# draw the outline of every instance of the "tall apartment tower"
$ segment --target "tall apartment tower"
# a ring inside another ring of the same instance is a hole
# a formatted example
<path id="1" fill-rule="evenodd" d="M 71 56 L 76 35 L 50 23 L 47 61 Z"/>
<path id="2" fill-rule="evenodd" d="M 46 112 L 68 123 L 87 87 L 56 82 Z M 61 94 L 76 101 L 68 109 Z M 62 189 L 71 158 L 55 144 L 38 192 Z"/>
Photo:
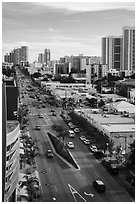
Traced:
<path id="1" fill-rule="evenodd" d="M 21 60 L 21 48 L 15 48 L 14 51 L 14 63 L 17 64 L 15 65 L 20 64 Z"/>
<path id="2" fill-rule="evenodd" d="M 44 54 L 44 63 L 47 65 L 50 61 L 50 49 L 45 49 Z"/>
<path id="3" fill-rule="evenodd" d="M 123 36 L 109 36 L 102 38 L 102 64 L 108 64 L 109 71 L 111 69 L 116 69 L 118 71 L 122 70 L 123 64 Z"/>
<path id="4" fill-rule="evenodd" d="M 38 63 L 39 63 L 43 64 L 44 62 L 44 54 L 43 53 L 39 53 L 38 58 Z"/>
<path id="5" fill-rule="evenodd" d="M 21 61 L 23 62 L 27 62 L 28 60 L 28 47 L 26 46 L 21 46 Z"/>
<path id="6" fill-rule="evenodd" d="M 123 66 L 123 70 L 132 71 L 134 72 L 135 70 L 135 27 L 131 27 L 125 26 L 127 27 L 123 27 L 123 45 L 124 43 L 123 50 L 124 53 L 123 58 L 124 59 L 123 62 L 124 60 Z"/>

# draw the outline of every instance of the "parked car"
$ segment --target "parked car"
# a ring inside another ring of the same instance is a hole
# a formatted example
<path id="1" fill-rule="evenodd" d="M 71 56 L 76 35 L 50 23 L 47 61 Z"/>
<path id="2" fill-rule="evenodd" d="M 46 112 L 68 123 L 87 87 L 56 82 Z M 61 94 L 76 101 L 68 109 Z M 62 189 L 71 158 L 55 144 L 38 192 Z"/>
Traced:
<path id="1" fill-rule="evenodd" d="M 52 116 L 56 116 L 56 113 L 54 112 L 53 111 Z"/>
<path id="2" fill-rule="evenodd" d="M 68 142 L 67 145 L 69 149 L 73 149 L 74 147 L 74 146 L 73 142 Z"/>
<path id="3" fill-rule="evenodd" d="M 106 155 L 100 150 L 96 150 L 98 151 L 94 151 L 93 154 L 95 158 L 100 159 L 106 157 Z"/>
<path id="4" fill-rule="evenodd" d="M 55 112 L 55 110 L 53 109 L 51 109 L 51 112 Z"/>
<path id="5" fill-rule="evenodd" d="M 75 128 L 74 131 L 75 133 L 79 133 L 80 132 L 79 128 Z"/>
<path id="6" fill-rule="evenodd" d="M 94 187 L 96 191 L 100 193 L 105 192 L 106 188 L 104 182 L 100 180 L 97 180 L 93 181 L 93 187 Z"/>
<path id="7" fill-rule="evenodd" d="M 40 130 L 40 125 L 36 125 L 36 130 Z"/>
<path id="8" fill-rule="evenodd" d="M 44 117 L 43 114 L 39 114 L 39 118 L 43 118 Z"/>
<path id="9" fill-rule="evenodd" d="M 74 138 L 75 136 L 75 134 L 73 130 L 69 130 L 69 137 L 70 137 Z"/>
<path id="10" fill-rule="evenodd" d="M 92 153 L 97 151 L 97 147 L 93 145 L 89 147 L 91 148 L 90 149 Z"/>
<path id="11" fill-rule="evenodd" d="M 52 150 L 48 149 L 50 150 L 47 150 L 46 155 L 47 158 L 53 158 L 54 154 L 53 154 Z"/>
<path id="12" fill-rule="evenodd" d="M 85 138 L 87 137 L 83 136 L 78 137 L 81 139 L 79 140 L 83 140 L 82 141 L 87 139 Z"/>
<path id="13" fill-rule="evenodd" d="M 88 139 L 84 139 L 86 140 L 83 140 L 83 143 L 87 145 L 90 145 L 90 141 Z"/>

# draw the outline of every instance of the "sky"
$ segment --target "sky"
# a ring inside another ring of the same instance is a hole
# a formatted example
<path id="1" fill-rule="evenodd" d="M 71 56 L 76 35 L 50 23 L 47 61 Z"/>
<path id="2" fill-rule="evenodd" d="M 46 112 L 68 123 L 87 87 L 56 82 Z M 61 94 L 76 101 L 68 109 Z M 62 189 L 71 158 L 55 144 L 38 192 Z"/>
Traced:
<path id="1" fill-rule="evenodd" d="M 72 2 L 51 2 L 6 2 L 2 1 L 2 56 L 14 49 L 14 48 L 19 47 L 26 45 L 28 46 L 28 57 L 30 62 L 36 61 L 40 52 L 44 53 L 44 49 L 49 48 L 51 51 L 51 59 L 56 60 L 64 56 L 78 55 L 81 54 L 91 56 L 101 56 L 101 38 L 110 35 L 122 35 L 122 30 L 123 26 L 135 26 L 135 5 L 134 1 L 127 1 L 123 2 L 111 1 L 100 2 L 96 1 L 94 2 L 90 1 L 84 2 L 80 1 Z"/>

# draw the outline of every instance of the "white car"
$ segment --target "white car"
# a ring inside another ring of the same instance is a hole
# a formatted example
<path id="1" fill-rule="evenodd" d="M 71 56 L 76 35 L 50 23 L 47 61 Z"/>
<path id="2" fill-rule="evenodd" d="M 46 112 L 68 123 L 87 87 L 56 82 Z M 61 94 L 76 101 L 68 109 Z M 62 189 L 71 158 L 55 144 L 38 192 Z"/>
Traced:
<path id="1" fill-rule="evenodd" d="M 68 142 L 67 146 L 69 147 L 67 148 L 73 149 L 74 147 L 74 146 L 73 142 Z"/>
<path id="2" fill-rule="evenodd" d="M 90 145 L 90 141 L 88 139 L 84 139 L 86 140 L 83 140 L 84 144 L 89 145 Z"/>
<path id="3" fill-rule="evenodd" d="M 74 131 L 75 133 L 79 133 L 80 132 L 79 128 L 75 128 Z"/>
<path id="4" fill-rule="evenodd" d="M 96 152 L 97 151 L 97 147 L 93 145 L 91 146 L 90 147 L 91 152 Z"/>
<path id="5" fill-rule="evenodd" d="M 79 140 L 83 140 L 82 141 L 87 139 L 85 138 L 87 137 L 83 136 L 78 137 L 81 139 Z"/>

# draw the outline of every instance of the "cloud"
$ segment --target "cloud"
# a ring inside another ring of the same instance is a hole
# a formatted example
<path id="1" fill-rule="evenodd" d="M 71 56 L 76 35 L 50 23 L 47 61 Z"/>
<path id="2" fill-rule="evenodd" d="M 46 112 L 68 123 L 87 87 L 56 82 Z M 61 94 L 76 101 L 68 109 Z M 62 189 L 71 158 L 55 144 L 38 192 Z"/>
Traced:
<path id="1" fill-rule="evenodd" d="M 55 32 L 56 31 L 52 28 L 49 28 L 50 33 L 51 32 Z"/>
<path id="2" fill-rule="evenodd" d="M 36 4 L 42 5 L 46 7 L 48 6 L 49 7 L 56 9 L 65 9 L 71 11 L 79 12 L 94 11 L 107 10 L 116 9 L 120 9 L 135 10 L 135 3 L 133 2 L 62 2 L 64 3 L 60 2 L 42 2 L 38 3 L 34 2 Z"/>

